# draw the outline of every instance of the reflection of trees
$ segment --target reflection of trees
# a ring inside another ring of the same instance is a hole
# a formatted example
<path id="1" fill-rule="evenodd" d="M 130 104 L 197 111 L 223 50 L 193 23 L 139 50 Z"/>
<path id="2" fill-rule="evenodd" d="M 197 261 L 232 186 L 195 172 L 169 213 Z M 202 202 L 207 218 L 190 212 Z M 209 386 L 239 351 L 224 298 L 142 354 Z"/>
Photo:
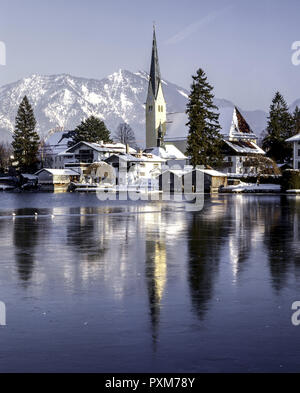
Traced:
<path id="1" fill-rule="evenodd" d="M 35 250 L 41 235 L 44 231 L 47 231 L 47 220 L 40 220 L 30 217 L 28 218 L 15 218 L 13 226 L 13 240 L 15 248 L 15 256 L 17 268 L 19 276 L 22 281 L 27 282 L 31 279 L 34 268 L 35 254 Z M 25 212 L 21 209 L 16 212 L 17 216 L 25 214 Z"/>
<path id="2" fill-rule="evenodd" d="M 252 197 L 238 195 L 234 197 L 233 203 L 230 209 L 232 225 L 230 229 L 229 244 L 230 261 L 234 276 L 238 276 L 242 272 L 246 262 L 255 244 L 255 236 L 257 236 L 259 215 L 259 205 L 257 199 Z"/>
<path id="3" fill-rule="evenodd" d="M 190 288 L 192 304 L 199 318 L 202 319 L 208 307 L 207 305 L 213 294 L 213 285 L 218 271 L 220 258 L 221 248 L 228 234 L 226 231 L 226 223 L 223 215 L 216 214 L 215 216 L 209 213 L 210 208 L 209 207 L 200 214 L 196 214 L 192 215 L 188 231 L 188 244 L 189 256 L 188 277 Z M 207 214 L 209 214 L 209 219 L 207 219 Z"/>
<path id="4" fill-rule="evenodd" d="M 280 206 L 274 204 L 266 203 L 264 207 L 265 220 L 265 233 L 264 242 L 267 248 L 269 263 L 273 286 L 278 291 L 282 289 L 286 281 L 288 272 L 289 272 L 293 265 L 298 273 L 300 268 L 299 228 L 298 219 L 299 221 L 300 208 L 295 199 L 288 199 L 284 196 L 282 197 Z"/>
<path id="5" fill-rule="evenodd" d="M 107 251 L 105 241 L 105 226 L 107 223 L 107 218 L 104 216 L 94 217 L 95 212 L 94 208 L 72 208 L 70 211 L 69 221 L 67 225 L 67 243 L 71 246 L 80 254 L 82 258 L 92 262 L 96 261 L 102 258 Z"/>

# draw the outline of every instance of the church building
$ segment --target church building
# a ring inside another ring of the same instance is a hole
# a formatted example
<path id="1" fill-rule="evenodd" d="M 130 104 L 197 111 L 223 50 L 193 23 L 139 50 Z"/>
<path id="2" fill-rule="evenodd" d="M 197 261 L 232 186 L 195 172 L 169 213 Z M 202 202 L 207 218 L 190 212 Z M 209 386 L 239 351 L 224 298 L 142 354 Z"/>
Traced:
<path id="1" fill-rule="evenodd" d="M 166 103 L 163 92 L 159 63 L 155 29 L 154 27 L 153 33 L 152 56 L 147 99 L 146 104 L 146 148 L 160 147 L 160 143 L 163 143 L 163 139 L 166 132 Z"/>
<path id="2" fill-rule="evenodd" d="M 153 32 L 152 55 L 147 98 L 146 105 L 146 148 L 144 152 L 148 154 L 153 154 L 165 160 L 167 165 L 171 166 L 178 165 L 182 167 L 188 162 L 187 158 L 177 147 L 170 143 L 166 146 L 164 139 L 165 139 L 167 118 L 166 103 L 163 92 L 158 55 L 155 27 Z"/>

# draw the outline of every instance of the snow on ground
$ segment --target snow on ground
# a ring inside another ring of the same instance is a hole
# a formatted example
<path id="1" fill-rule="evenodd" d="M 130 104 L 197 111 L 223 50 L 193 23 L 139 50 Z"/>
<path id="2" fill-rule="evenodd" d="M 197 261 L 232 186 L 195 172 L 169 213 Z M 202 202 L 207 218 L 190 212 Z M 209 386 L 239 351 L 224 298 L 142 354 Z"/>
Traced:
<path id="1" fill-rule="evenodd" d="M 241 182 L 239 185 L 227 186 L 222 189 L 223 191 L 240 192 L 278 192 L 281 190 L 281 186 L 276 184 L 259 184 L 259 185 L 251 183 L 245 183 Z"/>

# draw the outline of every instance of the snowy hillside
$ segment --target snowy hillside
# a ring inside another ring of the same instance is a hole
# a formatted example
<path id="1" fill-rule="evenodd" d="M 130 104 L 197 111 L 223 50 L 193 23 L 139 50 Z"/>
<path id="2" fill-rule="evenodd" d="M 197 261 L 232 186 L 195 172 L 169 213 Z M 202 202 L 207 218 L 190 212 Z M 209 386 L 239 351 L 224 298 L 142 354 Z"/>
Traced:
<path id="1" fill-rule="evenodd" d="M 125 70 L 121 70 L 101 80 L 89 79 L 70 76 L 65 74 L 48 76 L 33 75 L 16 82 L 0 88 L 0 140 L 9 139 L 13 130 L 17 108 L 23 97 L 27 95 L 33 106 L 38 123 L 37 130 L 41 136 L 47 135 L 48 131 L 57 127 L 62 127 L 66 130 L 74 129 L 81 121 L 89 116 L 94 115 L 104 120 L 113 135 L 119 123 L 124 121 L 129 123 L 135 132 L 138 144 L 143 145 L 145 140 L 145 123 L 144 104 L 146 99 L 148 84 L 148 75 L 144 72 L 133 73 Z M 169 82 L 163 81 L 164 92 L 167 103 L 167 112 L 181 112 L 185 111 L 188 94 L 187 90 Z M 263 111 L 248 112 L 241 111 L 258 135 L 265 126 L 266 115 Z M 215 99 L 219 108 L 233 106 L 231 101 Z"/>

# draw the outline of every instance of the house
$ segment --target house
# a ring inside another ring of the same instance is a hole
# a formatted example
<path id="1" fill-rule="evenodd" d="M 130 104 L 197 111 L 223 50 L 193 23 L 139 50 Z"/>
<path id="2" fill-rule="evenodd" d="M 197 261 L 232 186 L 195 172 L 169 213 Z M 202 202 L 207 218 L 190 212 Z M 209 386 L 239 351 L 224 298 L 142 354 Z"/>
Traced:
<path id="1" fill-rule="evenodd" d="M 288 142 L 293 143 L 293 169 L 295 169 L 300 170 L 300 133 L 286 140 Z"/>
<path id="2" fill-rule="evenodd" d="M 63 169 L 65 168 L 74 169 L 82 173 L 94 162 L 99 162 L 103 161 L 107 158 L 114 154 L 127 153 L 136 153 L 136 150 L 129 147 L 121 143 L 105 143 L 101 142 L 97 143 L 93 143 L 82 141 L 64 151 L 57 154 L 54 161 L 54 165 L 56 169 Z"/>
<path id="3" fill-rule="evenodd" d="M 161 173 L 162 165 L 165 164 L 166 160 L 152 154 L 142 153 L 130 154 L 123 153 L 119 154 L 115 154 L 106 159 L 105 162 L 111 165 L 116 171 L 120 177 L 120 173 L 123 169 L 123 173 L 130 175 L 127 178 L 130 183 L 133 183 L 142 178 L 147 179 L 155 178 Z"/>
<path id="4" fill-rule="evenodd" d="M 114 169 L 112 166 L 105 162 L 96 162 L 92 164 L 91 164 L 87 170 L 86 169 L 86 174 L 85 178 L 90 179 L 93 183 L 98 184 L 105 184 L 103 183 L 110 184 L 115 184 L 115 182 L 116 174 Z"/>
<path id="5" fill-rule="evenodd" d="M 225 173 L 232 174 L 256 174 L 256 169 L 253 157 L 260 156 L 264 156 L 265 152 L 257 145 L 257 137 L 252 131 L 249 125 L 240 112 L 236 107 L 224 107 L 220 112 L 219 122 L 221 127 L 220 133 L 222 137 L 222 151 L 224 159 L 222 167 L 217 169 Z M 165 140 L 166 145 L 171 144 L 175 145 L 180 151 L 185 152 L 187 147 L 187 139 L 189 131 L 187 124 L 188 120 L 187 114 L 183 113 L 173 113 L 169 115 L 168 124 Z"/>
<path id="6" fill-rule="evenodd" d="M 40 170 L 34 175 L 38 177 L 38 183 L 41 187 L 41 190 L 45 191 L 58 192 L 67 191 L 68 188 L 71 182 L 79 181 L 80 177 L 80 173 L 71 169 L 52 169 L 44 168 Z"/>
<path id="7" fill-rule="evenodd" d="M 188 164 L 188 159 L 177 147 L 172 144 L 168 145 L 164 145 L 163 147 L 154 147 L 145 149 L 144 152 L 145 153 L 154 155 L 166 160 L 166 165 L 170 168 L 179 167 L 183 168 L 184 166 Z"/>

